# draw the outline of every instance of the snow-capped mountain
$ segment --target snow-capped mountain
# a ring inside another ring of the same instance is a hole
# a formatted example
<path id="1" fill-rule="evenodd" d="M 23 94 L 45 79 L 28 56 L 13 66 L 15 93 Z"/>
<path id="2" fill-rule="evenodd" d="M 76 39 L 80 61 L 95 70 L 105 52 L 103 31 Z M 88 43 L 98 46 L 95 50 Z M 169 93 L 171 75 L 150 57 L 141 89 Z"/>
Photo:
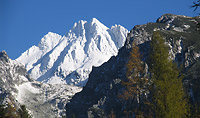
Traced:
<path id="1" fill-rule="evenodd" d="M 123 27 L 119 25 L 112 26 L 110 29 L 97 20 L 98 19 L 93 18 L 90 22 L 84 21 L 82 20 L 74 24 L 73 28 L 64 36 L 61 36 L 55 33 L 50 32 L 42 38 L 40 42 L 37 46 L 33 46 L 22 54 L 19 58 L 15 59 L 19 62 L 25 65 L 26 68 L 31 75 L 34 79 L 42 82 L 56 84 L 72 84 L 80 86 L 84 86 L 86 84 L 89 74 L 92 70 L 92 66 L 99 66 L 110 59 L 111 56 L 116 56 L 118 52 L 118 49 L 124 45 L 128 31 L 128 30 Z"/>
<path id="2" fill-rule="evenodd" d="M 26 105 L 26 106 L 33 118 L 61 118 L 64 114 L 65 116 L 65 104 L 69 102 L 69 101 L 75 93 L 79 92 L 83 89 L 82 88 L 74 86 L 63 84 L 65 85 L 59 85 L 59 86 L 55 84 L 54 85 L 45 83 L 42 83 L 31 79 L 23 65 L 9 58 L 5 51 L 1 51 L 3 52 L 0 52 L 0 95 L 1 101 L 0 99 L 0 104 L 5 104 L 9 103 L 11 104 L 18 110 L 20 105 Z"/>
<path id="3" fill-rule="evenodd" d="M 151 64 L 149 57 L 151 53 L 150 48 L 150 44 L 152 37 L 154 31 L 159 31 L 161 35 L 164 39 L 167 45 L 169 45 L 169 58 L 173 59 L 179 66 L 180 64 L 181 71 L 184 76 L 183 86 L 189 98 L 192 102 L 194 106 L 197 105 L 199 106 L 200 100 L 200 85 L 200 32 L 200 16 L 195 17 L 191 17 L 179 15 L 165 14 L 159 17 L 155 23 L 149 23 L 141 25 L 136 25 L 130 32 L 127 37 L 125 45 L 120 49 L 118 54 L 116 57 L 112 57 L 109 61 L 96 68 L 93 68 L 92 72 L 91 72 L 87 83 L 83 90 L 75 95 L 66 106 L 67 118 L 75 117 L 78 118 L 108 118 L 114 116 L 120 118 L 131 116 L 125 110 L 124 102 L 121 101 L 119 97 L 123 91 L 124 87 L 121 82 L 123 81 L 127 81 L 126 74 L 127 64 L 129 60 L 129 56 L 132 46 L 133 41 L 138 44 L 143 62 L 145 63 L 145 68 L 144 70 L 146 78 L 150 79 L 151 73 L 149 72 L 149 68 Z M 140 109 L 137 105 L 134 106 L 129 109 L 134 109 L 133 107 Z M 149 111 L 141 111 L 146 114 Z M 121 114 L 123 110 L 125 114 Z M 146 116 L 143 114 L 145 118 L 149 116 Z M 130 104 L 130 101 L 126 103 Z M 133 101 L 131 104 L 135 104 Z"/>

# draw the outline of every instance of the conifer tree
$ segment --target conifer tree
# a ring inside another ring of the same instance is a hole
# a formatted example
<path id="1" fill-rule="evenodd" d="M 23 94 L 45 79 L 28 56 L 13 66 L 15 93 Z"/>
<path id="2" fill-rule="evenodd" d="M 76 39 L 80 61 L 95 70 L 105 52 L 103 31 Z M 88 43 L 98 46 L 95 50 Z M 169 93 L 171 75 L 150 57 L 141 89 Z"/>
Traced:
<path id="1" fill-rule="evenodd" d="M 21 105 L 19 111 L 20 117 L 23 118 L 31 118 L 31 117 L 27 110 L 25 105 Z"/>
<path id="2" fill-rule="evenodd" d="M 186 117 L 187 113 L 187 103 L 185 98 L 184 97 L 184 92 L 182 84 L 182 77 L 179 72 L 175 64 L 169 58 L 168 48 L 164 41 L 158 32 L 154 32 L 151 43 L 151 53 L 150 57 L 151 61 L 151 65 L 150 70 L 152 74 L 153 87 L 152 91 L 153 97 L 153 101 L 155 109 L 155 116 L 158 118 L 182 118 Z"/>
<path id="3" fill-rule="evenodd" d="M 12 102 L 10 103 L 8 103 L 6 109 L 6 111 L 5 118 L 20 118 L 20 117 L 16 109 L 13 105 Z"/>
<path id="4" fill-rule="evenodd" d="M 132 45 L 132 49 L 130 53 L 129 60 L 126 66 L 127 68 L 126 74 L 127 80 L 122 82 L 122 85 L 125 86 L 126 90 L 125 89 L 122 95 L 120 95 L 120 98 L 124 99 L 127 103 L 126 109 L 124 112 L 128 118 L 128 116 L 133 116 L 133 112 L 135 116 L 139 118 L 139 117 L 142 118 L 143 116 L 142 110 L 142 106 L 144 102 L 144 100 L 142 100 L 142 95 L 144 94 L 145 90 L 145 86 L 147 82 L 145 78 L 143 78 L 144 70 L 143 62 L 141 60 L 139 49 L 139 48 L 134 42 Z"/>
<path id="5" fill-rule="evenodd" d="M 6 114 L 6 112 L 5 105 L 1 104 L 0 105 L 0 118 L 5 118 Z"/>
<path id="6" fill-rule="evenodd" d="M 200 0 L 196 0 L 196 1 L 192 3 L 194 4 L 190 7 L 194 8 L 194 12 L 195 11 L 199 8 L 197 7 L 200 7 Z"/>

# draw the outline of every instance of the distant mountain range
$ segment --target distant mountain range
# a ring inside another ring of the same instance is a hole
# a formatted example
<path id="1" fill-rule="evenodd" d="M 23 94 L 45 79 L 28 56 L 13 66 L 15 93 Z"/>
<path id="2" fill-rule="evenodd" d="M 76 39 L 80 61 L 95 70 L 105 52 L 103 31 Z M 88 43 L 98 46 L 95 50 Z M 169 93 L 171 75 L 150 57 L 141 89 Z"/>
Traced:
<path id="1" fill-rule="evenodd" d="M 73 28 L 64 36 L 61 36 L 55 33 L 50 32 L 43 37 L 37 46 L 33 46 L 26 51 L 18 58 L 16 60 L 24 65 L 30 74 L 32 78 L 38 81 L 54 84 L 68 84 L 80 86 L 84 86 L 86 84 L 89 74 L 92 70 L 92 66 L 99 66 L 110 59 L 110 57 L 117 55 L 119 49 L 124 45 L 128 31 L 128 30 L 123 27 L 119 25 L 112 26 L 110 29 L 97 20 L 98 19 L 93 18 L 90 22 L 84 21 L 82 20 L 74 24 Z"/>

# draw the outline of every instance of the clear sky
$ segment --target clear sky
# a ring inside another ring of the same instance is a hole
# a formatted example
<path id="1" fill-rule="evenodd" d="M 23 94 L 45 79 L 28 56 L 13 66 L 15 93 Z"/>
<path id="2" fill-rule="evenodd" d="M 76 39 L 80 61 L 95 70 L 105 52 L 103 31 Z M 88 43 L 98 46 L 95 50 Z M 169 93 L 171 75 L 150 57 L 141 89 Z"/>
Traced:
<path id="1" fill-rule="evenodd" d="M 198 15 L 189 7 L 192 5 L 193 0 L 0 0 L 0 51 L 5 50 L 8 54 L 11 59 L 16 59 L 22 53 L 33 45 L 37 45 L 42 37 L 49 32 L 53 32 L 57 33 L 61 35 L 65 35 L 72 27 L 74 23 L 80 20 L 84 20 L 89 21 L 93 18 L 97 18 L 101 22 L 108 27 L 110 27 L 115 24 L 119 24 L 130 30 L 136 25 L 145 24 L 148 22 L 155 22 L 157 18 L 164 14 L 169 13 L 181 15 L 194 16 Z"/>

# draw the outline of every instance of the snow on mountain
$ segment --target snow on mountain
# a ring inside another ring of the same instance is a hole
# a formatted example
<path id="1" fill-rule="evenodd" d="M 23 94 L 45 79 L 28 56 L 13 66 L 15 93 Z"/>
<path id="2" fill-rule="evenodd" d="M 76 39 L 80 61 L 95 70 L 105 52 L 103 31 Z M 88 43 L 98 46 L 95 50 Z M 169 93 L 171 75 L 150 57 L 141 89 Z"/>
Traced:
<path id="1" fill-rule="evenodd" d="M 23 64 L 25 64 L 26 69 L 29 70 L 35 65 L 32 65 L 36 62 L 43 56 L 53 48 L 59 43 L 62 37 L 62 36 L 59 35 L 55 33 L 50 32 L 44 36 L 39 43 L 38 46 L 33 46 L 23 53 L 22 54 L 20 57 L 21 58 L 15 59 L 18 61 L 22 63 Z"/>
<path id="2" fill-rule="evenodd" d="M 60 118 L 65 115 L 65 106 L 69 101 L 75 93 L 79 92 L 83 89 L 82 88 L 65 84 L 61 85 L 43 83 L 31 79 L 23 65 L 9 58 L 5 51 L 1 51 L 3 52 L 0 52 L 0 95 L 1 99 L 0 104 L 12 103 L 15 108 L 18 109 L 20 105 L 26 105 L 27 108 L 33 116 L 33 118 Z"/>
<path id="3" fill-rule="evenodd" d="M 21 104 L 23 104 L 27 106 L 27 107 L 31 112 L 33 114 L 34 118 L 47 118 L 45 117 L 52 118 L 60 118 L 65 115 L 65 106 L 69 101 L 75 93 L 79 92 L 83 89 L 82 88 L 68 85 L 64 84 L 57 85 L 55 84 L 49 84 L 43 83 L 36 81 L 32 81 L 34 82 L 26 82 L 22 84 L 18 85 L 15 85 L 15 86 L 18 91 L 18 92 L 15 96 L 17 101 Z"/>
<path id="4" fill-rule="evenodd" d="M 179 65 L 182 74 L 184 75 L 183 84 L 184 89 L 191 101 L 190 101 L 194 106 L 198 103 L 200 103 L 200 96 L 199 92 L 200 88 L 200 41 L 200 27 L 196 24 L 200 23 L 200 17 L 190 17 L 170 14 L 166 14 L 157 19 L 157 23 L 149 23 L 141 25 L 137 25 L 132 29 L 127 37 L 126 44 L 119 51 L 117 56 L 112 58 L 106 63 L 98 67 L 93 69 L 86 85 L 82 91 L 74 96 L 66 106 L 67 111 L 66 116 L 68 118 L 76 117 L 77 118 L 108 118 L 111 116 L 110 113 L 114 113 L 117 118 L 122 118 L 128 115 L 121 112 L 124 109 L 128 102 L 122 102 L 119 97 L 125 89 L 122 84 L 123 81 L 127 81 L 126 74 L 126 66 L 129 59 L 129 55 L 132 47 L 133 42 L 138 44 L 140 51 L 142 60 L 144 63 L 144 75 L 146 79 L 151 79 L 152 72 L 151 74 L 148 68 L 152 65 L 149 56 L 151 55 L 150 48 L 151 48 L 150 43 L 154 31 L 159 30 L 160 35 L 162 36 L 166 43 L 169 47 L 169 58 L 170 58 Z M 147 91 L 145 95 L 150 102 L 152 100 Z M 130 109 L 139 109 L 137 105 L 134 106 Z M 130 104 L 138 104 L 134 101 Z M 141 99 L 141 103 L 146 101 Z M 146 115 L 148 111 L 143 111 Z M 152 112 L 150 110 L 150 115 Z M 150 84 L 152 84 L 150 80 Z"/>
<path id="5" fill-rule="evenodd" d="M 118 49 L 124 45 L 128 31 L 128 30 L 123 27 L 119 25 L 112 26 L 110 29 L 97 20 L 98 19 L 93 18 L 90 22 L 84 21 L 82 20 L 74 24 L 73 28 L 64 36 L 62 38 L 60 35 L 53 33 L 49 33 L 42 38 L 40 42 L 37 46 L 33 46 L 22 54 L 19 58 L 15 59 L 19 62 L 25 65 L 26 68 L 33 78 L 36 80 L 43 82 L 55 84 L 71 84 L 80 86 L 84 86 L 86 84 L 89 74 L 92 70 L 92 66 L 99 66 L 110 59 L 111 56 L 116 56 L 118 52 Z"/>

